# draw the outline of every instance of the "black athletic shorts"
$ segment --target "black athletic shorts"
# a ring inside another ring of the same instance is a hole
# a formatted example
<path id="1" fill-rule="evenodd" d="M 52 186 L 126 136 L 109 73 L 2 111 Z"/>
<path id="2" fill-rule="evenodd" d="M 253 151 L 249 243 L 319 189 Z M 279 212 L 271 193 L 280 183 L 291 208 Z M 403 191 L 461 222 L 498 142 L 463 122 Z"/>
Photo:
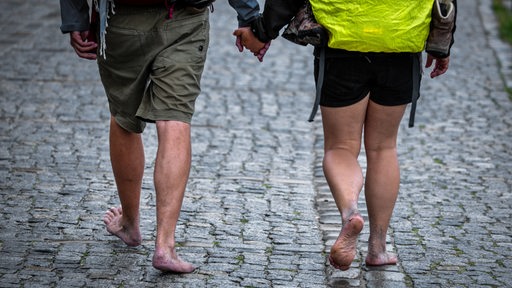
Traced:
<path id="1" fill-rule="evenodd" d="M 413 87 L 413 57 L 422 57 L 417 53 L 370 53 L 352 52 L 336 49 L 327 49 L 326 54 L 324 79 L 321 94 L 320 105 L 328 107 L 343 107 L 357 103 L 370 93 L 370 99 L 378 104 L 386 106 L 396 106 L 410 103 L 412 99 Z M 315 56 L 315 81 L 318 81 L 319 58 Z M 421 67 L 418 68 L 414 73 L 421 73 Z M 318 50 L 314 54 L 318 56 Z"/>

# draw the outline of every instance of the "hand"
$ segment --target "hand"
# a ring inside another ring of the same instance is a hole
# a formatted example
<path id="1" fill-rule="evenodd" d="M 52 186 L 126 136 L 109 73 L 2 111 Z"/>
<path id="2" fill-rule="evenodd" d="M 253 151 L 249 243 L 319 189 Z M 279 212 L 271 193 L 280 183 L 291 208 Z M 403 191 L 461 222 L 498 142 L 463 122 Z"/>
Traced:
<path id="1" fill-rule="evenodd" d="M 93 42 L 89 42 L 86 40 L 88 35 L 89 31 L 75 31 L 70 33 L 70 43 L 77 55 L 81 58 L 92 60 L 96 60 L 96 55 L 97 43 Z"/>
<path id="2" fill-rule="evenodd" d="M 235 35 L 235 32 L 232 34 L 236 36 L 236 41 L 235 45 L 236 45 L 239 51 L 239 52 L 243 52 L 244 48 L 242 44 L 242 37 L 239 35 Z"/>
<path id="3" fill-rule="evenodd" d="M 430 74 L 430 78 L 434 78 L 443 74 L 448 70 L 449 64 L 449 57 L 443 58 L 435 58 L 435 57 L 428 54 L 427 55 L 427 59 L 425 67 L 427 68 L 431 67 L 434 62 L 435 62 L 433 69 Z"/>
<path id="4" fill-rule="evenodd" d="M 249 27 L 240 27 L 232 33 L 237 37 L 236 41 L 236 45 L 241 53 L 245 47 L 250 50 L 258 59 L 261 63 L 263 61 L 263 57 L 270 46 L 270 42 L 266 43 L 261 42 L 253 33 Z"/>
<path id="5" fill-rule="evenodd" d="M 268 50 L 270 46 L 271 42 L 267 42 L 264 47 L 254 54 L 258 59 L 261 62 L 263 62 L 263 58 Z"/>
<path id="6" fill-rule="evenodd" d="M 257 39 L 258 38 L 254 35 L 249 27 L 243 27 L 236 29 L 233 33 L 237 38 L 237 48 L 238 46 L 240 52 L 244 51 L 242 46 L 241 48 L 242 45 L 246 48 L 250 50 L 251 52 L 255 53 L 259 52 L 263 47 L 264 49 L 265 44 Z"/>

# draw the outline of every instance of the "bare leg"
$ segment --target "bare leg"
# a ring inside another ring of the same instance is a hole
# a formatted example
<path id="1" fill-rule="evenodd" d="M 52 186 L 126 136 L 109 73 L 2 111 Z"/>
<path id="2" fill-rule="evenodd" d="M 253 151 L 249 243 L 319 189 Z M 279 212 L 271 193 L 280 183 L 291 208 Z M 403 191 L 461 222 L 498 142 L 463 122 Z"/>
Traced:
<path id="1" fill-rule="evenodd" d="M 358 236 L 364 225 L 364 221 L 357 208 L 358 197 L 363 185 L 363 179 L 362 170 L 357 160 L 360 150 L 363 124 L 368 98 L 348 107 L 336 108 L 322 107 L 322 116 L 324 128 L 325 148 L 325 154 L 323 163 L 324 173 L 337 206 L 342 218 L 342 229 L 337 239 L 331 248 L 329 260 L 332 266 L 338 269 L 347 270 L 355 257 Z"/>
<path id="2" fill-rule="evenodd" d="M 141 136 L 140 134 L 132 133 L 125 130 L 116 123 L 113 117 L 111 117 L 110 128 L 110 154 L 112 167 L 121 204 L 121 207 L 114 207 L 109 209 L 106 213 L 103 219 L 108 232 L 118 237 L 129 246 L 137 246 L 141 244 L 141 237 L 139 225 L 139 213 L 140 197 L 144 165 L 144 151 Z"/>
<path id="3" fill-rule="evenodd" d="M 157 232 L 155 253 L 153 257 L 153 266 L 157 269 L 164 271 L 182 273 L 188 273 L 194 271 L 195 267 L 191 264 L 180 259 L 175 250 L 175 233 L 190 170 L 191 160 L 190 125 L 182 122 L 172 121 L 157 121 L 158 145 L 155 167 L 154 178 L 156 193 L 157 219 Z"/>
<path id="4" fill-rule="evenodd" d="M 396 255 L 386 252 L 386 235 L 396 200 L 398 195 L 400 180 L 400 172 L 396 148 L 396 142 L 399 124 L 406 106 L 386 107 L 370 102 L 368 110 L 368 118 L 366 122 L 365 133 L 365 143 L 368 167 L 365 185 L 365 192 L 370 225 L 370 232 L 368 252 L 366 259 L 366 264 L 372 266 L 396 264 L 397 260 Z"/>
<path id="5" fill-rule="evenodd" d="M 370 224 L 370 232 L 368 252 L 366 259 L 366 264 L 372 266 L 392 264 L 396 264 L 397 260 L 396 256 L 386 251 L 386 239 L 387 231 L 397 197 L 398 193 L 399 177 L 399 172 L 395 149 L 387 149 L 387 150 L 376 152 L 377 151 L 367 152 L 368 160 L 368 165 L 367 178 L 365 188 L 365 192 Z"/>

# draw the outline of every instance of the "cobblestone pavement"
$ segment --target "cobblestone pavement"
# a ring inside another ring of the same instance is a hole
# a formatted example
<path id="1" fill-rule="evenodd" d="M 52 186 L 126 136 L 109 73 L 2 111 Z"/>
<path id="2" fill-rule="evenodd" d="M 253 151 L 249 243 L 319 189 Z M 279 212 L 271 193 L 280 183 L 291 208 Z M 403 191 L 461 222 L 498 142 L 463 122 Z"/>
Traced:
<path id="1" fill-rule="evenodd" d="M 512 163 L 511 102 L 503 86 L 512 87 L 512 49 L 498 40 L 489 0 L 465 1 L 461 6 L 451 69 L 444 77 L 433 80 L 424 77 L 415 128 L 408 129 L 404 120 L 399 142 L 403 184 L 389 232 L 389 248 L 399 254 L 399 265 L 375 269 L 360 263 L 366 254 L 367 224 L 360 238 L 356 260 L 348 271 L 332 271 L 326 260 L 327 252 L 339 232 L 340 220 L 321 171 L 322 141 L 320 115 L 312 125 L 306 121 L 314 96 L 311 48 L 296 46 L 281 39 L 274 41 L 262 64 L 247 52 L 237 53 L 231 33 L 236 24 L 234 11 L 223 1 L 217 1 L 212 18 L 211 45 L 192 129 L 193 147 L 193 165 L 176 236 L 181 256 L 200 267 L 195 273 L 185 275 L 163 274 L 152 268 L 151 263 L 155 232 L 155 196 L 152 186 L 152 170 L 156 141 L 154 125 L 149 125 L 144 137 L 147 160 L 141 203 L 143 246 L 129 249 L 105 231 L 101 218 L 105 210 L 118 204 L 108 153 L 108 108 L 95 63 L 78 59 L 70 47 L 68 37 L 59 32 L 60 18 L 58 1 L 36 1 L 4 0 L 0 2 L 0 132 L 0 287 L 512 287 L 511 265 L 512 251 L 511 187 Z"/>

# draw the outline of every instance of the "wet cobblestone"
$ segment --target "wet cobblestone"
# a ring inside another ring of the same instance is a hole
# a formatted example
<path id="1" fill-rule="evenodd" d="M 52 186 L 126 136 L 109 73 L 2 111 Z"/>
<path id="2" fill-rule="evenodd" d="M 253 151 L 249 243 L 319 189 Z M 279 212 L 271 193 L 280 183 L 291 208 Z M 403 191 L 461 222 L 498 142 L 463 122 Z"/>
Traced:
<path id="1" fill-rule="evenodd" d="M 155 218 L 152 172 L 156 135 L 154 125 L 149 125 L 144 137 L 147 160 L 141 203 L 143 246 L 127 248 L 105 231 L 101 218 L 106 208 L 118 204 L 108 153 L 108 108 L 95 63 L 78 59 L 69 45 L 69 38 L 59 32 L 60 18 L 58 1 L 35 1 L 5 0 L 0 3 L 0 133 L 0 287 L 511 287 L 512 229 L 511 209 L 512 141 L 512 103 L 504 87 L 512 87 L 512 47 L 498 40 L 489 0 L 467 1 L 460 7 L 458 28 L 449 72 L 438 80 L 424 77 L 415 128 L 409 129 L 404 121 L 399 140 L 399 151 L 402 170 L 402 185 L 388 236 L 388 247 L 399 255 L 399 265 L 377 268 L 365 267 L 368 227 L 361 234 L 356 259 L 348 271 L 333 271 L 325 258 L 340 229 L 340 218 L 322 174 L 322 138 L 320 115 L 312 124 L 306 121 L 314 96 L 311 48 L 296 46 L 282 39 L 274 41 L 262 64 L 247 52 L 238 54 L 231 33 L 236 24 L 236 13 L 223 1 L 217 1 L 212 16 L 211 44 L 192 129 L 193 165 L 176 236 L 181 256 L 199 266 L 196 272 L 185 275 L 163 274 L 151 267 Z M 361 197 L 361 212 L 366 213 Z"/>

